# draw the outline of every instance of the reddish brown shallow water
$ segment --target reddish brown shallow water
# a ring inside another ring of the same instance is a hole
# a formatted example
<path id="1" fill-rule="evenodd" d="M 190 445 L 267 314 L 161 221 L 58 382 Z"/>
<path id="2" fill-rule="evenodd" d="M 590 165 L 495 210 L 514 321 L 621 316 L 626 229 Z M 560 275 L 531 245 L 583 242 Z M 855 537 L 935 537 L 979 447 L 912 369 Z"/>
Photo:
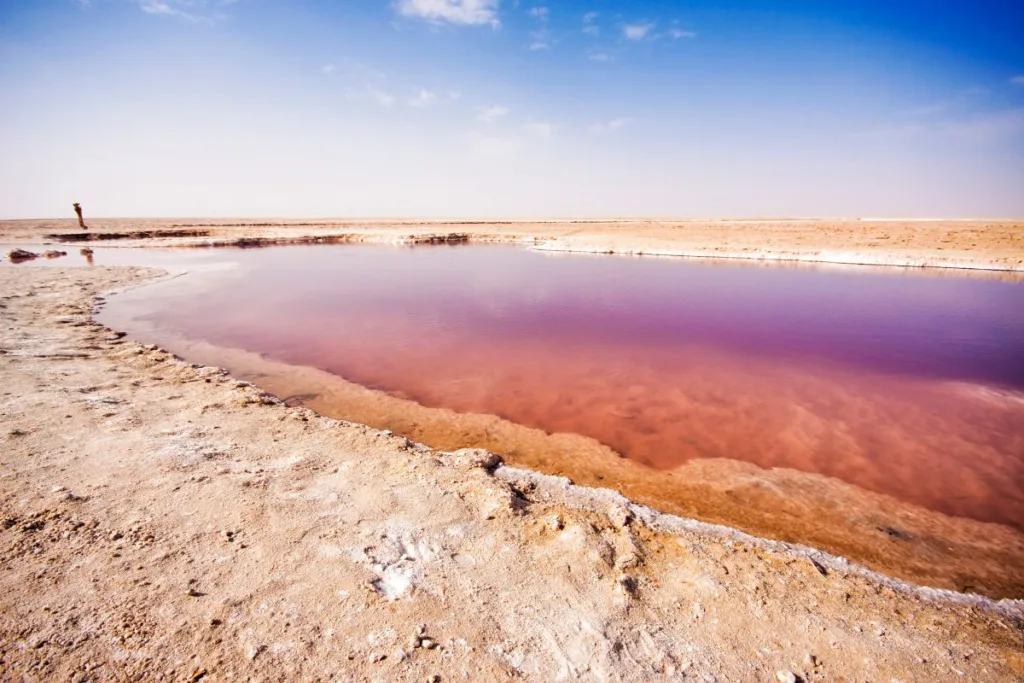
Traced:
<path id="1" fill-rule="evenodd" d="M 1024 528 L 1024 286 L 1015 283 L 908 271 L 830 271 L 663 259 L 548 255 L 510 247 L 483 246 L 399 248 L 361 245 L 276 248 L 228 254 L 240 267 L 226 274 L 200 275 L 114 298 L 110 309 L 151 323 L 150 337 L 159 342 L 161 332 L 258 352 L 272 359 L 324 369 L 349 380 L 433 406 L 496 415 L 526 426 L 593 437 L 625 456 L 658 469 L 673 468 L 692 458 L 728 458 L 822 474 L 949 514 Z M 197 278 L 204 283 L 201 297 L 195 295 Z"/>

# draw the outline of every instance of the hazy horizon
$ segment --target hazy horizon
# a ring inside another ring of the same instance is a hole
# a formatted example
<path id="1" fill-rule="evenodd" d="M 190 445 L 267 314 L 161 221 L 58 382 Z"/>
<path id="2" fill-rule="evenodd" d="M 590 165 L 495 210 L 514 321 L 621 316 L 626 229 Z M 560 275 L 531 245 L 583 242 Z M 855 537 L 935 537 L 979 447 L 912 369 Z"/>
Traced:
<path id="1" fill-rule="evenodd" d="M 120 221 L 129 220 L 162 221 L 180 220 L 185 221 L 220 221 L 241 220 L 297 222 L 363 222 L 483 223 L 606 222 L 633 222 L 646 223 L 669 222 L 815 222 L 823 221 L 851 222 L 1024 222 L 1024 216 L 790 216 L 707 216 L 703 217 L 683 216 L 561 216 L 509 217 L 477 216 L 429 216 L 419 215 L 395 216 L 367 215 L 363 216 L 287 215 L 123 215 L 93 216 L 85 212 L 86 221 Z M 70 206 L 67 215 L 2 217 L 0 221 L 68 220 L 73 222 L 77 220 Z"/>
<path id="2" fill-rule="evenodd" d="M 0 83 L 7 105 L 0 114 L 0 218 L 72 217 L 71 202 L 81 202 L 88 217 L 439 219 L 443 220 L 845 218 L 1011 219 L 1024 216 L 1024 44 L 1019 37 L 1022 12 L 1013 2 L 986 0 L 977 3 L 755 1 L 664 3 L 611 0 L 532 2 L 509 0 L 355 0 L 340 4 L 317 0 L 16 0 L 0 6 Z"/>

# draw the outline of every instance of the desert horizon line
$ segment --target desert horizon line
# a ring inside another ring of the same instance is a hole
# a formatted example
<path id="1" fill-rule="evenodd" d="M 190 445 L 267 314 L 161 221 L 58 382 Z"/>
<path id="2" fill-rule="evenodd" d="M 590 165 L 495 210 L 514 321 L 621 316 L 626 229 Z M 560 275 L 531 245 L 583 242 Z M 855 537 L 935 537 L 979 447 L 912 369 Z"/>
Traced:
<path id="1" fill-rule="evenodd" d="M 200 220 L 223 221 L 235 220 L 282 221 L 373 222 L 396 221 L 414 223 L 486 223 L 591 222 L 774 222 L 800 221 L 873 222 L 981 222 L 1015 222 L 1024 221 L 1024 216 L 888 216 L 772 215 L 756 216 L 726 215 L 702 217 L 697 216 L 637 215 L 611 215 L 607 216 L 585 215 L 545 216 L 531 217 L 527 216 L 507 217 L 480 215 L 441 215 L 433 216 L 423 215 L 393 216 L 381 215 L 351 216 L 309 215 L 187 215 L 154 214 L 150 215 L 112 215 L 90 216 L 89 220 L 98 221 L 119 220 Z M 25 221 L 76 220 L 73 216 L 57 215 L 53 216 L 0 217 L 0 222 Z"/>

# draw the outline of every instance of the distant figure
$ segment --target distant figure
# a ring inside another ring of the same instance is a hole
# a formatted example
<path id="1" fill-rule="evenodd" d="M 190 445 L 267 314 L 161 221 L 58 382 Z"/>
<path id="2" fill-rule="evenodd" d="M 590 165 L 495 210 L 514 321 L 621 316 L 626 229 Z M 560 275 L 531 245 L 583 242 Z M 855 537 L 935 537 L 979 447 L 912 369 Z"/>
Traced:
<path id="1" fill-rule="evenodd" d="M 82 229 L 89 230 L 84 222 L 82 210 L 80 203 L 76 203 L 72 204 L 77 215 L 79 224 Z"/>

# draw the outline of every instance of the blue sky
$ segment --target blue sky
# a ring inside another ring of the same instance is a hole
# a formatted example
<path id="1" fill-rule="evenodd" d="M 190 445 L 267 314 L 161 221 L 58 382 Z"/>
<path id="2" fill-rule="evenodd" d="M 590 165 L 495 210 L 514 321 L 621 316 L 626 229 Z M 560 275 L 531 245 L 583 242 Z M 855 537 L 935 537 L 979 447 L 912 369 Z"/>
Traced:
<path id="1" fill-rule="evenodd" d="M 295 0 L 3 0 L 0 8 L 0 217 L 62 216 L 76 200 L 93 216 L 400 216 L 469 217 L 660 216 L 1024 216 L 1024 11 L 1018 2 L 809 2 L 676 2 L 457 0 Z"/>

